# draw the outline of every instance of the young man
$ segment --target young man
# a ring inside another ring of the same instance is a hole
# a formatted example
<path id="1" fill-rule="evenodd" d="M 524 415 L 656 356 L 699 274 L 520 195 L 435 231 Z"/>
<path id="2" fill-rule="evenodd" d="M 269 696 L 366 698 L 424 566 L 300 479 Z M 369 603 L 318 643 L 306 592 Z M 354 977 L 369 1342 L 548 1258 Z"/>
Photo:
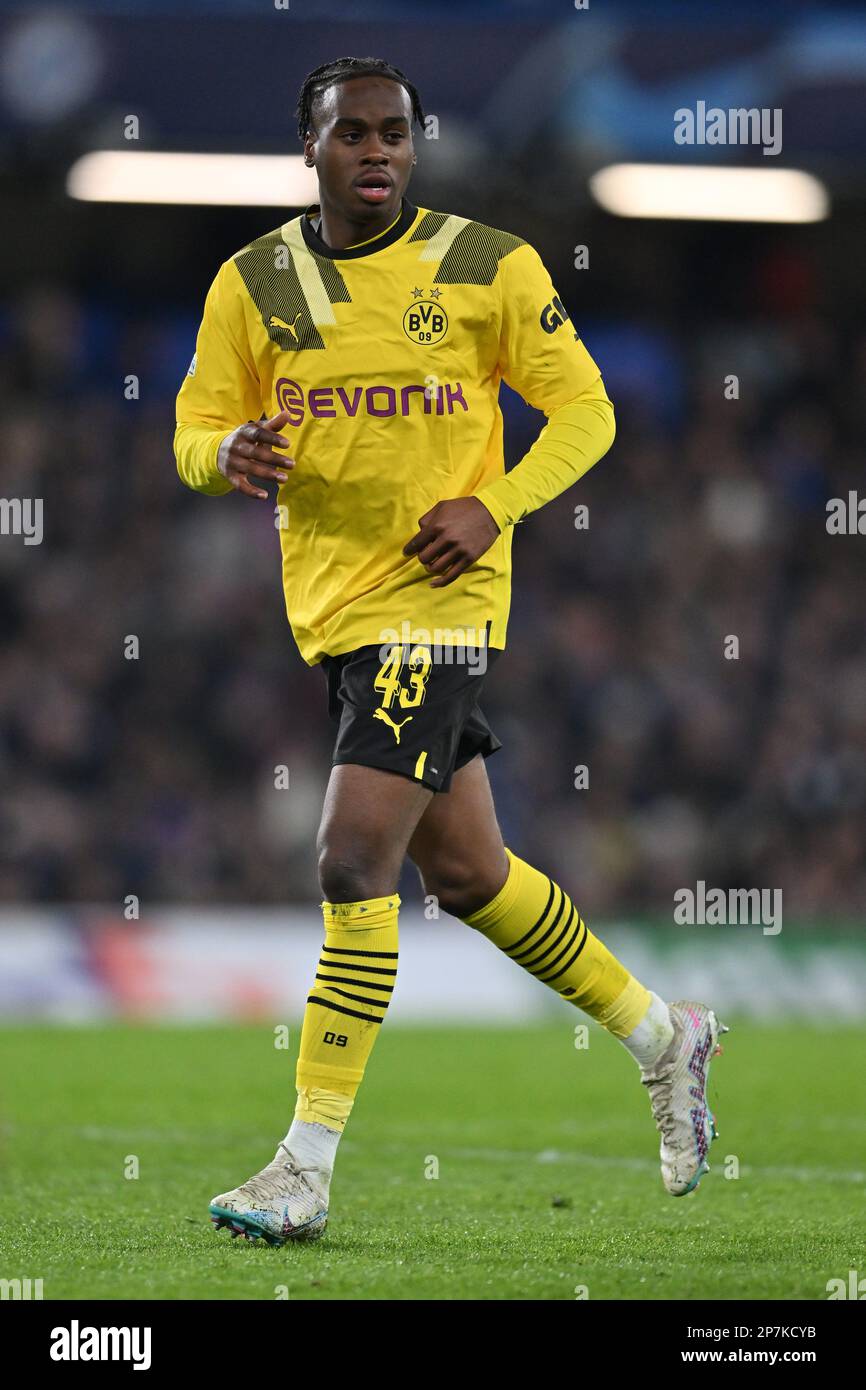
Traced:
<path id="1" fill-rule="evenodd" d="M 640 984 L 588 929 L 562 887 L 503 845 L 483 760 L 500 746 L 477 703 L 484 672 L 506 645 L 512 526 L 575 482 L 607 451 L 614 437 L 613 410 L 601 380 L 536 252 L 519 237 L 455 216 L 415 207 L 404 197 L 414 163 L 412 124 L 424 119 L 417 93 L 401 72 L 380 60 L 345 58 L 312 72 L 303 85 L 297 111 L 306 164 L 317 169 L 321 202 L 248 245 L 221 266 L 208 294 L 193 361 L 178 398 L 175 449 L 180 478 L 207 495 L 237 491 L 267 501 L 263 482 L 277 482 L 285 598 L 293 633 L 308 664 L 323 664 L 339 729 L 318 840 L 325 941 L 302 1026 L 295 1117 L 273 1160 L 258 1175 L 214 1199 L 209 1209 L 216 1226 L 276 1244 L 323 1233 L 335 1153 L 394 987 L 397 969 L 398 878 L 407 852 L 419 869 L 425 892 L 622 1041 L 639 1065 L 659 1131 L 663 1182 L 674 1196 L 697 1187 L 715 1127 L 706 1100 L 708 1064 L 724 1028 L 702 1003 L 667 1004 Z M 499 384 L 503 377 L 549 419 L 537 442 L 509 475 L 504 472 Z"/>

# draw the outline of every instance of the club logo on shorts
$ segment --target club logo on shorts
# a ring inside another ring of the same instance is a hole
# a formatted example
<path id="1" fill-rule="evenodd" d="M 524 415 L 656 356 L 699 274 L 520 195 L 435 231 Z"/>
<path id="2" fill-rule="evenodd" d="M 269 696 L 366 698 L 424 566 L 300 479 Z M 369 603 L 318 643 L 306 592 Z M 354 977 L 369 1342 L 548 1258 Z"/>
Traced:
<path id="1" fill-rule="evenodd" d="M 424 298 L 425 292 L 417 286 L 412 289 L 413 302 L 406 309 L 403 316 L 403 329 L 409 340 L 422 345 L 430 345 L 440 342 L 448 332 L 449 322 L 444 307 L 438 302 L 442 291 L 438 288 L 428 291 L 428 299 Z"/>

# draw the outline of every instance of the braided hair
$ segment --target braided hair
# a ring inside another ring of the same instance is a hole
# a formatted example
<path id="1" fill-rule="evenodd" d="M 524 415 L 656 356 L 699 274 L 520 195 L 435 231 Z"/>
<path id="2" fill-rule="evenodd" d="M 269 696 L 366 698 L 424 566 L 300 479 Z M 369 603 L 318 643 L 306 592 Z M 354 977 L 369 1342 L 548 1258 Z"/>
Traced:
<path id="1" fill-rule="evenodd" d="M 397 82 L 404 87 L 410 97 L 413 120 L 423 125 L 425 117 L 417 90 L 400 70 L 382 59 L 371 58 L 342 57 L 320 66 L 308 74 L 304 81 L 298 99 L 297 110 L 299 138 L 304 141 L 312 128 L 312 106 L 316 98 L 332 85 L 350 78 L 371 75 L 383 77 Z"/>

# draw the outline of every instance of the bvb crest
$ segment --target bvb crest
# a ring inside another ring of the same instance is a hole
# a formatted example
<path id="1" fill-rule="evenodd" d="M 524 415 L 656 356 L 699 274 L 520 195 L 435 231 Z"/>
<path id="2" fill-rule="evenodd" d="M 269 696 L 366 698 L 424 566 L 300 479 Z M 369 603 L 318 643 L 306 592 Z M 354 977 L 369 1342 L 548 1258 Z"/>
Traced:
<path id="1" fill-rule="evenodd" d="M 448 318 L 444 308 L 438 301 L 442 291 L 437 288 L 427 292 L 427 297 L 422 289 L 415 287 L 412 292 L 413 300 L 404 312 L 403 319 L 403 329 L 411 341 L 424 345 L 439 343 L 448 331 Z"/>

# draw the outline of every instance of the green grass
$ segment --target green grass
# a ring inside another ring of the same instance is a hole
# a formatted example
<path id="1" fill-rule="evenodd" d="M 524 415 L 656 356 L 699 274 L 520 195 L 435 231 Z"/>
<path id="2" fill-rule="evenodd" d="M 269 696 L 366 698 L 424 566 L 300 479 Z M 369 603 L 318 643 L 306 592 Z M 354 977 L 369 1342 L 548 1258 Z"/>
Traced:
<path id="1" fill-rule="evenodd" d="M 340 1153 L 331 1192 L 331 1227 L 318 1244 L 273 1248 L 249 1245 L 210 1228 L 206 1208 L 211 1195 L 238 1183 L 269 1161 L 290 1120 L 294 1097 L 292 1053 L 275 1049 L 270 1028 L 32 1027 L 0 1029 L 0 1277 L 43 1278 L 45 1298 L 274 1299 L 284 1285 L 290 1299 L 574 1299 L 576 1285 L 587 1285 L 590 1299 L 825 1299 L 827 1279 L 866 1272 L 866 1036 L 852 1029 L 735 1025 L 711 1073 L 710 1095 L 721 1133 L 699 1192 L 677 1200 L 664 1193 L 657 1170 L 657 1137 L 635 1064 L 612 1039 L 593 1028 L 587 1051 L 574 1050 L 571 1014 L 559 1026 L 525 1029 L 383 1029 Z M 725 1156 L 739 1156 L 740 1177 L 725 1180 Z M 138 1156 L 140 1178 L 123 1177 L 127 1155 Z M 429 1155 L 439 1160 L 438 1180 L 424 1177 Z"/>

